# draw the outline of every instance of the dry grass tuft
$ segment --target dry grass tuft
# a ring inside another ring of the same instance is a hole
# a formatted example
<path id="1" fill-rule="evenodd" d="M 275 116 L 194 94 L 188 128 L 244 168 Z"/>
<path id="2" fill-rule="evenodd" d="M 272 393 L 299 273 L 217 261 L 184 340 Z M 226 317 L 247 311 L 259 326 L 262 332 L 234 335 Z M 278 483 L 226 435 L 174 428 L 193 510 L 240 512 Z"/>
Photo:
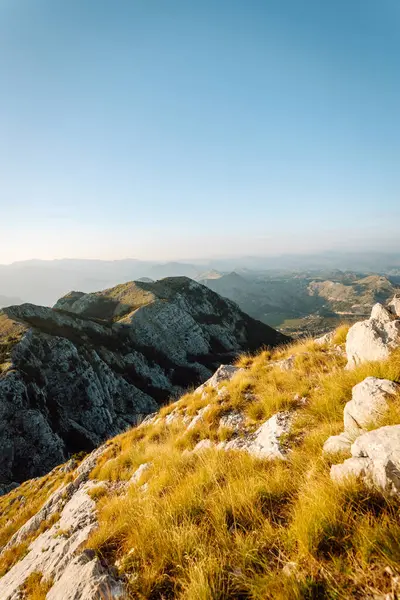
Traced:
<path id="1" fill-rule="evenodd" d="M 38 572 L 32 572 L 27 579 L 22 589 L 22 592 L 24 600 L 45 600 L 48 592 L 52 586 L 52 581 L 48 581 L 43 579 L 42 573 Z"/>

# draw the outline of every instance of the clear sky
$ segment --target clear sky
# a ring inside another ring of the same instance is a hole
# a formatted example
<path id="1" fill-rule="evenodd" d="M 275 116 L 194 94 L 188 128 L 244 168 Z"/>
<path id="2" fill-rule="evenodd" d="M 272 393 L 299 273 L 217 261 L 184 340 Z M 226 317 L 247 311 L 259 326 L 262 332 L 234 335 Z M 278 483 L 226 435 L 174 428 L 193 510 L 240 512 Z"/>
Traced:
<path id="1" fill-rule="evenodd" d="M 29 258 L 184 258 L 316 251 L 326 249 L 400 249 L 400 0 L 0 0 L 0 263 Z"/>

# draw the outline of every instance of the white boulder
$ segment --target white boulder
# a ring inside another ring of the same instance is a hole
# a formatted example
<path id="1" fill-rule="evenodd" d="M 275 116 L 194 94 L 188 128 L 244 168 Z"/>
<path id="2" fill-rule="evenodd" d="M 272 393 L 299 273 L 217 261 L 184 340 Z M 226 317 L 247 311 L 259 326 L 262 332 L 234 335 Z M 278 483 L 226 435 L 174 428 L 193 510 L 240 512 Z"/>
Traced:
<path id="1" fill-rule="evenodd" d="M 230 365 L 220 365 L 216 372 L 203 384 L 196 389 L 194 393 L 202 393 L 206 387 L 211 387 L 217 389 L 221 382 L 231 380 L 234 375 L 239 372 L 244 370 L 244 369 Z"/>
<path id="2" fill-rule="evenodd" d="M 400 386 L 395 382 L 385 379 L 379 379 L 375 377 L 368 377 L 352 388 L 352 400 L 347 403 L 344 409 L 344 427 L 346 432 L 353 432 L 357 434 L 366 427 L 380 418 L 384 415 L 388 408 L 388 397 L 393 396 L 400 391 Z"/>
<path id="3" fill-rule="evenodd" d="M 348 452 L 351 446 L 352 440 L 347 432 L 343 432 L 338 435 L 331 436 L 326 440 L 323 446 L 323 452 L 326 454 L 334 454 L 340 452 Z"/>
<path id="4" fill-rule="evenodd" d="M 329 344 L 332 342 L 335 335 L 335 330 L 333 330 L 313 340 L 318 345 L 322 345 Z"/>
<path id="5" fill-rule="evenodd" d="M 351 368 L 363 362 L 370 361 L 383 360 L 387 358 L 392 350 L 400 346 L 400 320 L 395 318 L 395 316 L 379 303 L 373 307 L 370 319 L 355 323 L 349 330 L 346 341 L 346 352 L 348 360 L 347 368 Z"/>
<path id="6" fill-rule="evenodd" d="M 284 442 L 284 438 L 289 434 L 292 420 L 290 412 L 279 412 L 266 421 L 254 434 L 250 434 L 244 437 L 239 437 L 227 442 L 220 443 L 218 447 L 228 450 L 244 450 L 251 454 L 260 458 L 286 460 L 286 450 Z"/>
<path id="7" fill-rule="evenodd" d="M 198 453 L 211 448 L 214 446 L 213 442 L 209 439 L 204 439 L 199 441 L 193 449 L 192 452 Z"/>
<path id="8" fill-rule="evenodd" d="M 352 442 L 365 431 L 368 426 L 377 422 L 384 415 L 388 408 L 388 399 L 400 392 L 400 385 L 390 380 L 373 377 L 368 377 L 352 388 L 352 399 L 345 405 L 344 412 L 344 432 L 336 436 L 332 436 L 327 439 L 323 447 L 323 451 L 328 454 L 349 450 Z"/>
<path id="9" fill-rule="evenodd" d="M 389 304 L 388 306 L 390 311 L 392 312 L 392 314 L 400 318 L 400 296 L 396 295 L 393 299 Z"/>
<path id="10" fill-rule="evenodd" d="M 400 494 L 400 425 L 382 427 L 363 434 L 355 441 L 351 447 L 352 458 L 348 459 L 342 464 L 332 465 L 330 474 L 332 479 L 339 483 L 344 482 L 349 476 L 361 479 L 368 485 L 377 487 L 388 494 Z"/>

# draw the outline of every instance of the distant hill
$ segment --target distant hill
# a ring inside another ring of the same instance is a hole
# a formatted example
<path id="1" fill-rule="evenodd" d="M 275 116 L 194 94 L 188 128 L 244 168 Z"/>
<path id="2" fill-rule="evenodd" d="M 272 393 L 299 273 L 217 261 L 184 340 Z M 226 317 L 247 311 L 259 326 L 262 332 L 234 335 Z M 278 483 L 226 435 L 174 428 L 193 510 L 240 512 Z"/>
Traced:
<path id="1" fill-rule="evenodd" d="M 257 274 L 247 271 L 245 276 L 234 272 L 216 279 L 204 279 L 203 283 L 221 295 L 235 301 L 245 312 L 258 319 L 292 335 L 305 333 L 316 334 L 321 333 L 336 326 L 339 321 L 344 319 L 351 321 L 368 314 L 373 304 L 377 302 L 385 302 L 396 293 L 396 287 L 388 278 L 381 275 L 373 275 L 363 276 L 359 273 L 338 270 L 317 272 L 313 271 L 270 274 Z"/>

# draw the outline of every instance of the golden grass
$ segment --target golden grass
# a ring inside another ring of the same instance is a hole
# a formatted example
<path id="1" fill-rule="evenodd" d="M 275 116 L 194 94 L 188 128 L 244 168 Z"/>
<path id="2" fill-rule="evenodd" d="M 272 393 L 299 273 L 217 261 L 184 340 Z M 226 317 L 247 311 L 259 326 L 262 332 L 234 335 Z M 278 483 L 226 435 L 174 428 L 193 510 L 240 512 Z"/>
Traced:
<path id="1" fill-rule="evenodd" d="M 118 436 L 112 443 L 109 456 L 92 474 L 99 479 L 128 479 L 140 463 L 151 462 L 140 484 L 129 486 L 127 495 L 102 496 L 98 501 L 100 526 L 88 543 L 104 560 L 119 561 L 120 571 L 127 576 L 132 598 L 195 600 L 240 598 L 245 600 L 321 598 L 360 598 L 372 593 L 389 593 L 392 583 L 384 568 L 389 565 L 397 575 L 400 571 L 400 530 L 397 502 L 350 482 L 339 489 L 329 478 L 330 460 L 322 456 L 321 449 L 326 438 L 343 429 L 343 406 L 351 397 L 352 387 L 370 374 L 400 381 L 400 352 L 395 352 L 386 362 L 364 364 L 351 371 L 344 370 L 345 359 L 333 351 L 306 339 L 274 352 L 266 351 L 254 357 L 247 355 L 236 362 L 247 369 L 225 384 L 228 392 L 221 398 L 211 389 L 206 399 L 192 392 L 161 412 L 164 416 L 173 411 L 181 416 L 168 426 L 161 420 Z M 278 410 L 294 410 L 295 419 L 291 440 L 292 450 L 285 462 L 267 462 L 253 458 L 245 453 L 219 451 L 212 448 L 197 454 L 188 452 L 200 439 L 228 439 L 232 432 L 218 426 L 220 417 L 231 410 L 241 410 L 254 428 Z M 192 417 L 208 403 L 209 408 L 194 428 L 188 432 L 182 418 L 186 415 Z M 270 363 L 292 355 L 296 356 L 293 371 L 282 371 Z M 387 417 L 391 423 L 399 422 L 397 408 Z M 288 562 L 296 563 L 291 574 L 282 569 Z M 342 342 L 345 328 L 340 327 L 335 337 Z M 140 486 L 145 480 L 148 487 L 144 492 Z M 307 399 L 300 404 L 299 396 Z"/>
<path id="2" fill-rule="evenodd" d="M 38 512 L 43 504 L 58 487 L 70 479 L 70 475 L 62 473 L 57 470 L 39 479 L 26 481 L 17 488 L 6 495 L 0 497 L 0 548 L 5 545 L 16 531 L 31 517 Z"/>
<path id="3" fill-rule="evenodd" d="M 38 572 L 32 572 L 26 580 L 22 589 L 23 596 L 24 600 L 45 600 L 47 593 L 52 587 L 52 581 L 44 580 L 42 573 Z"/>
<path id="4" fill-rule="evenodd" d="M 398 500 L 379 494 L 351 481 L 339 488 L 330 481 L 329 470 L 332 460 L 321 455 L 322 446 L 326 438 L 343 430 L 343 406 L 351 397 L 352 387 L 370 375 L 400 381 L 400 351 L 394 352 L 386 362 L 364 364 L 352 370 L 344 370 L 346 360 L 329 345 L 318 346 L 309 339 L 275 350 L 239 358 L 237 364 L 247 368 L 226 384 L 226 393 L 220 396 L 210 388 L 204 396 L 191 392 L 161 411 L 157 422 L 139 426 L 114 438 L 92 473 L 91 478 L 107 481 L 127 481 L 142 463 L 152 464 L 138 483 L 128 485 L 126 494 L 101 490 L 92 494 L 98 506 L 99 526 L 87 543 L 103 560 L 115 563 L 128 582 L 130 597 L 145 600 L 221 600 L 358 599 L 391 593 L 393 584 L 386 567 L 395 575 L 400 575 L 400 533 Z M 291 450 L 286 461 L 262 461 L 242 452 L 225 452 L 213 448 L 197 453 L 189 452 L 200 439 L 225 440 L 231 437 L 233 431 L 219 425 L 220 417 L 237 409 L 245 415 L 248 428 L 255 428 L 279 410 L 293 410 L 294 424 L 290 439 Z M 15 511 L 11 530 L 7 529 L 7 516 L 0 515 L 0 533 L 6 540 L 21 521 Z M 399 401 L 395 400 L 391 405 L 384 424 L 400 423 Z M 284 371 L 271 363 L 295 355 L 293 370 Z M 208 407 L 194 428 L 187 430 L 187 422 L 204 406 Z M 341 326 L 335 334 L 334 343 L 342 345 L 347 326 Z M 41 482 L 41 503 L 55 482 Z M 173 412 L 177 416 L 167 425 L 164 419 Z M 16 552 L 20 555 L 27 549 L 23 547 Z"/>

